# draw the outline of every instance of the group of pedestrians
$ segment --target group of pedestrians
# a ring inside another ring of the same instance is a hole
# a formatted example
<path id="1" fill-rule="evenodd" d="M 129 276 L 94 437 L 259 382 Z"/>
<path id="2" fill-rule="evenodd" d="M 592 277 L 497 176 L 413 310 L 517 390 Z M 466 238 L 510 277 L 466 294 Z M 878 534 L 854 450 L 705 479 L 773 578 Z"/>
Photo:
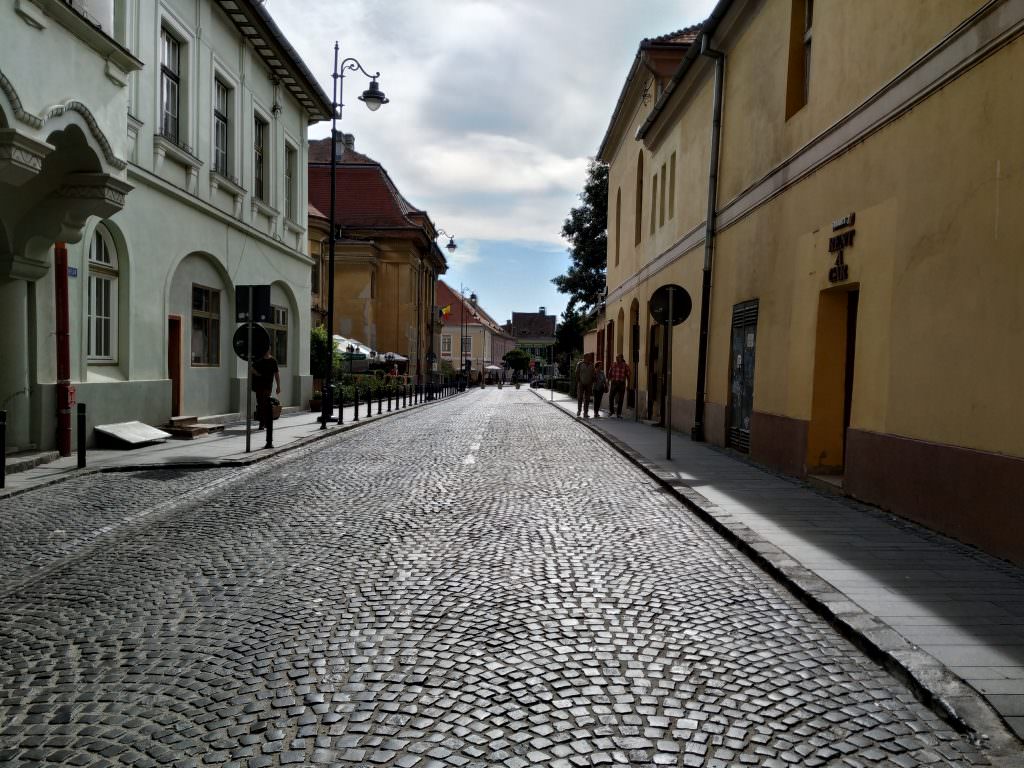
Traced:
<path id="1" fill-rule="evenodd" d="M 576 366 L 575 375 L 577 390 L 577 417 L 589 418 L 591 401 L 593 398 L 594 418 L 600 418 L 601 405 L 605 392 L 609 391 L 609 415 L 621 418 L 623 403 L 631 372 L 622 355 L 617 355 L 614 363 L 610 365 L 606 374 L 602 363 L 594 361 L 594 353 L 586 353 Z"/>

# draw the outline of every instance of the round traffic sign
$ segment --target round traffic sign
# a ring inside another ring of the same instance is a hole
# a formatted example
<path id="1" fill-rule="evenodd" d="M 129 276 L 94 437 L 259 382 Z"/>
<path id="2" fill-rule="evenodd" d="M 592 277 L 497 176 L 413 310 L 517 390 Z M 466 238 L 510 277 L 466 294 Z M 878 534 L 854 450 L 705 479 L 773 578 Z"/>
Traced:
<path id="1" fill-rule="evenodd" d="M 671 325 L 678 325 L 688 318 L 692 309 L 692 299 L 686 290 L 677 284 L 666 284 L 655 290 L 649 301 L 649 312 L 657 324 L 665 325 L 668 321 L 669 317 L 670 291 L 671 295 L 672 312 Z"/>
<path id="2" fill-rule="evenodd" d="M 246 323 L 239 326 L 235 332 L 232 341 L 232 345 L 235 352 L 242 360 L 255 360 L 260 358 L 271 348 L 271 341 L 269 333 L 263 326 L 256 323 Z M 248 330 L 251 325 L 252 331 L 252 357 L 247 356 L 248 338 Z"/>

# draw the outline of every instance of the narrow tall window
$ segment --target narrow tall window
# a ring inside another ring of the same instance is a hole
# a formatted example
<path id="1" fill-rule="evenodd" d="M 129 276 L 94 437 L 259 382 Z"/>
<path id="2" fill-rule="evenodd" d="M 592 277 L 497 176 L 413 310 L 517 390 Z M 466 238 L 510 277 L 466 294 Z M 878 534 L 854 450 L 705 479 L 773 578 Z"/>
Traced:
<path id="1" fill-rule="evenodd" d="M 635 234 L 635 245 L 640 245 L 642 238 L 642 222 L 643 200 L 643 178 L 644 172 L 643 155 L 641 151 L 638 157 L 636 180 L 635 203 L 635 216 L 634 220 Z"/>
<path id="2" fill-rule="evenodd" d="M 812 46 L 812 27 L 814 7 L 814 0 L 792 0 L 791 10 L 789 55 L 786 100 L 786 118 L 788 119 L 808 103 Z"/>
<path id="3" fill-rule="evenodd" d="M 160 130 L 161 134 L 179 144 L 180 86 L 180 43 L 164 29 L 161 33 L 161 60 L 160 79 L 161 121 Z"/>
<path id="4" fill-rule="evenodd" d="M 90 362 L 116 362 L 117 355 L 118 265 L 117 254 L 109 234 L 101 224 L 94 234 L 88 257 L 89 264 L 87 322 L 87 357 Z"/>
<path id="5" fill-rule="evenodd" d="M 288 220 L 297 221 L 296 212 L 296 196 L 295 181 L 296 161 L 297 153 L 293 148 L 286 146 L 285 155 L 285 213 Z"/>
<path id="6" fill-rule="evenodd" d="M 652 177 L 651 209 L 650 218 L 650 233 L 651 235 L 655 234 L 657 215 L 657 204 L 658 182 L 658 174 L 655 173 Z"/>
<path id="7" fill-rule="evenodd" d="M 659 227 L 664 225 L 665 221 L 666 195 L 667 179 L 666 166 L 663 162 L 661 169 L 661 178 L 659 202 L 660 211 L 659 214 Z"/>
<path id="8" fill-rule="evenodd" d="M 806 105 L 809 99 L 809 90 L 810 70 L 812 39 L 812 28 L 814 5 L 814 0 L 805 0 L 804 39 L 804 79 L 803 100 Z"/>
<path id="9" fill-rule="evenodd" d="M 266 325 L 271 337 L 271 353 L 281 367 L 287 366 L 288 340 L 288 312 L 287 308 L 274 305 L 272 309 L 272 322 Z"/>
<path id="10" fill-rule="evenodd" d="M 321 239 L 318 244 L 318 249 L 313 258 L 311 285 L 312 293 L 318 295 L 322 294 L 321 277 L 321 263 L 328 254 L 329 247 L 327 239 Z"/>
<path id="11" fill-rule="evenodd" d="M 442 355 L 446 355 L 450 356 L 452 352 L 452 336 L 445 334 L 441 336 L 441 351 Z"/>
<path id="12" fill-rule="evenodd" d="M 219 174 L 225 177 L 229 176 L 229 117 L 230 89 L 217 78 L 214 87 L 215 94 L 214 99 L 214 170 Z"/>
<path id="13" fill-rule="evenodd" d="M 218 366 L 220 345 L 219 308 L 220 292 L 216 289 L 194 284 L 192 288 L 192 317 L 191 362 L 193 366 Z"/>
<path id="14" fill-rule="evenodd" d="M 254 117 L 254 194 L 257 199 L 267 203 L 267 192 L 265 174 L 265 159 L 266 137 L 268 124 L 258 117 Z"/>
<path id="15" fill-rule="evenodd" d="M 676 153 L 674 152 L 670 156 L 669 170 L 668 217 L 670 220 L 674 218 L 675 209 L 676 185 Z"/>
<path id="16" fill-rule="evenodd" d="M 615 265 L 618 266 L 620 261 L 620 246 L 621 238 L 620 234 L 621 228 L 621 188 L 617 188 L 616 196 L 615 223 Z"/>

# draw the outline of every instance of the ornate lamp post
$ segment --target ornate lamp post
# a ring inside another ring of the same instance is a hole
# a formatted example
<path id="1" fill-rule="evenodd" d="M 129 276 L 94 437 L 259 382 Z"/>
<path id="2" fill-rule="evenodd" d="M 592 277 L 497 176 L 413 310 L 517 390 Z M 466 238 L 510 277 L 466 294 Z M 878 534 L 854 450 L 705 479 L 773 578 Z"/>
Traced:
<path id="1" fill-rule="evenodd" d="M 371 111 L 375 111 L 390 101 L 379 88 L 377 80 L 380 76 L 380 72 L 370 75 L 355 58 L 346 58 L 338 65 L 339 47 L 336 41 L 334 49 L 334 60 L 332 98 L 329 228 L 329 264 L 327 326 L 331 361 L 325 380 L 325 391 L 322 399 L 323 407 L 321 422 L 321 429 L 326 429 L 327 422 L 333 417 L 333 398 L 332 375 L 334 348 L 333 333 L 335 266 L 335 246 L 339 228 L 336 222 L 337 122 L 341 119 L 343 106 L 343 83 L 345 71 L 358 71 L 370 78 L 370 85 L 359 98 Z"/>

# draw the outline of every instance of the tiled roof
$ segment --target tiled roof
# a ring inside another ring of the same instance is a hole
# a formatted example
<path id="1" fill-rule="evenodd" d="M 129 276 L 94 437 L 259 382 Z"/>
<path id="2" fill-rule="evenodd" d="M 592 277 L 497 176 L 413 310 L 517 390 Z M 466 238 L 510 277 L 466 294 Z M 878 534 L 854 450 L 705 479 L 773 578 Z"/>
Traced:
<path id="1" fill-rule="evenodd" d="M 511 322 L 513 335 L 517 338 L 531 338 L 550 337 L 554 336 L 556 327 L 556 315 L 549 314 L 513 312 Z"/>
<path id="2" fill-rule="evenodd" d="M 439 308 L 451 304 L 452 311 L 448 318 L 448 323 L 455 325 L 461 325 L 463 321 L 462 311 L 465 311 L 465 321 L 467 325 L 483 325 L 493 332 L 504 335 L 505 331 L 479 304 L 473 305 L 467 296 L 464 302 L 459 292 L 455 291 L 443 281 L 438 279 L 435 297 Z"/>
<path id="3" fill-rule="evenodd" d="M 652 38 L 646 38 L 641 41 L 641 47 L 645 44 L 683 44 L 688 45 L 698 38 L 702 25 L 697 24 L 676 31 Z"/>
<path id="4" fill-rule="evenodd" d="M 706 22 L 652 38 L 646 38 L 641 41 L 629 72 L 625 80 L 605 133 L 595 157 L 606 162 L 610 159 L 604 155 L 616 125 L 620 120 L 627 120 L 625 108 L 627 96 L 641 70 L 641 64 L 645 53 L 655 48 L 664 51 L 676 48 L 687 50 L 698 39 Z"/>
<path id="5" fill-rule="evenodd" d="M 335 218 L 340 225 L 367 228 L 399 228 L 425 230 L 426 214 L 412 205 L 398 190 L 383 167 L 377 162 L 351 149 L 347 149 L 337 165 Z M 322 211 L 330 211 L 330 139 L 310 141 L 309 203 Z M 414 221 L 409 214 L 424 218 L 420 221 Z"/>

